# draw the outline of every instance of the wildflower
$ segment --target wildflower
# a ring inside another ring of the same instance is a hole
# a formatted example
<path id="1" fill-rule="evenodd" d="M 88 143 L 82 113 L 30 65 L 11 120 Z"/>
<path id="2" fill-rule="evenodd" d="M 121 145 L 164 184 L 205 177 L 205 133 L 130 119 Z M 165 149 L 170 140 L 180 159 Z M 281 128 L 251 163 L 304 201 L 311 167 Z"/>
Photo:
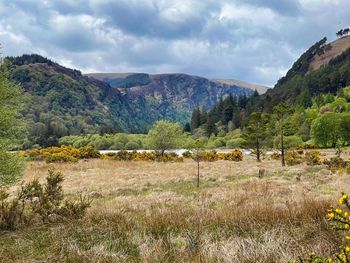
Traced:
<path id="1" fill-rule="evenodd" d="M 334 217 L 334 213 L 332 212 L 328 214 L 329 219 L 333 219 Z"/>
<path id="2" fill-rule="evenodd" d="M 346 236 L 346 238 L 345 236 L 346 240 L 350 240 L 350 236 Z"/>
<path id="3" fill-rule="evenodd" d="M 332 263 L 333 262 L 332 258 L 328 258 L 327 262 Z"/>
<path id="4" fill-rule="evenodd" d="M 345 212 L 344 215 L 344 217 L 348 217 L 348 212 Z"/>
<path id="5" fill-rule="evenodd" d="M 334 211 L 338 214 L 341 214 L 342 212 L 342 210 L 341 209 L 337 209 Z"/>
<path id="6" fill-rule="evenodd" d="M 350 229 L 350 228 L 349 224 L 346 224 L 344 225 L 345 229 Z M 350 249 L 350 248 L 349 247 L 349 249 Z"/>
<path id="7" fill-rule="evenodd" d="M 346 247 L 345 250 L 346 252 L 350 252 L 350 247 Z"/>

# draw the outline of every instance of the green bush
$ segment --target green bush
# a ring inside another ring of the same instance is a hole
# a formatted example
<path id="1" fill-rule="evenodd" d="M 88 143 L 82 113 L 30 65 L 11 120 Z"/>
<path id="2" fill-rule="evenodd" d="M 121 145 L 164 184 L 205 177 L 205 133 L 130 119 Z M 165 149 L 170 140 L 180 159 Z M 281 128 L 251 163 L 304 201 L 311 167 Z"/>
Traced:
<path id="1" fill-rule="evenodd" d="M 303 146 L 303 142 L 301 137 L 296 135 L 291 135 L 293 136 L 285 136 L 284 139 L 284 147 L 287 148 L 294 148 L 301 147 Z M 281 148 L 281 146 L 280 137 L 276 137 L 274 140 L 274 147 L 277 148 Z"/>
<path id="2" fill-rule="evenodd" d="M 128 150 L 136 150 L 141 148 L 141 146 L 139 142 L 134 141 L 130 141 L 125 145 L 125 149 Z"/>
<path id="3" fill-rule="evenodd" d="M 237 148 L 241 148 L 246 144 L 246 140 L 245 140 L 242 138 L 234 138 L 236 139 L 232 139 L 226 142 L 226 148 L 232 149 Z"/>

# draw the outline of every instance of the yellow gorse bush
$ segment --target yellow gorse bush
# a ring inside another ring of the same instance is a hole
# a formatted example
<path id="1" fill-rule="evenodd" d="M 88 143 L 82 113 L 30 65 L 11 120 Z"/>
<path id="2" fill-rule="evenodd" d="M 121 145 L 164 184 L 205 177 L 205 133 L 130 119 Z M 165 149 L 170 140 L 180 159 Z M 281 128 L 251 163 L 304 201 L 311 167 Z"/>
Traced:
<path id="1" fill-rule="evenodd" d="M 33 149 L 19 152 L 18 154 L 31 160 L 44 161 L 48 163 L 61 162 L 76 162 L 81 159 L 100 158 L 121 161 L 147 161 L 170 162 L 182 162 L 185 157 L 193 157 L 192 152 L 187 152 L 184 157 L 180 156 L 175 153 L 166 153 L 162 154 L 158 152 L 146 152 L 128 151 L 124 150 L 117 152 L 112 152 L 104 154 L 100 154 L 96 149 L 90 146 L 79 148 L 75 148 L 71 146 L 62 146 L 60 147 L 52 147 L 40 149 Z M 214 151 L 206 151 L 200 152 L 198 157 L 202 161 L 208 161 L 210 162 L 220 160 L 239 161 L 243 161 L 243 153 L 239 150 L 234 150 L 227 153 L 218 153 Z"/>
<path id="2" fill-rule="evenodd" d="M 131 151 L 133 152 L 125 151 L 121 151 L 113 153 L 109 153 L 102 155 L 102 159 L 103 158 L 120 161 L 149 161 L 170 162 L 181 162 L 183 161 L 183 157 L 181 157 L 174 153 L 166 153 L 162 154 L 157 152 L 150 152 L 142 151 L 144 152 Z"/>
<path id="3" fill-rule="evenodd" d="M 350 263 L 350 201 L 348 195 L 343 192 L 341 196 L 338 201 L 342 208 L 335 208 L 330 210 L 327 215 L 327 218 L 331 223 L 334 228 L 338 230 L 347 232 L 344 239 L 344 245 L 340 247 L 340 251 L 336 254 L 330 257 L 325 257 L 313 254 L 310 255 L 307 259 L 303 259 L 300 257 L 297 259 L 290 262 L 299 263 L 327 263 L 331 262 L 340 263 Z"/>
<path id="4" fill-rule="evenodd" d="M 316 150 L 313 150 L 306 152 L 305 155 L 306 164 L 309 165 L 320 165 L 322 163 L 321 160 L 321 152 Z"/>
<path id="5" fill-rule="evenodd" d="M 285 160 L 286 164 L 291 166 L 303 163 L 304 160 L 303 153 L 302 151 L 292 150 L 288 151 L 287 152 L 285 155 Z"/>
<path id="6" fill-rule="evenodd" d="M 94 148 L 90 146 L 79 148 L 75 148 L 71 146 L 63 146 L 59 147 L 51 147 L 40 149 L 32 149 L 21 152 L 18 155 L 29 158 L 30 160 L 34 160 L 45 161 L 49 163 L 56 162 L 75 162 L 81 159 L 100 158 L 99 152 Z"/>

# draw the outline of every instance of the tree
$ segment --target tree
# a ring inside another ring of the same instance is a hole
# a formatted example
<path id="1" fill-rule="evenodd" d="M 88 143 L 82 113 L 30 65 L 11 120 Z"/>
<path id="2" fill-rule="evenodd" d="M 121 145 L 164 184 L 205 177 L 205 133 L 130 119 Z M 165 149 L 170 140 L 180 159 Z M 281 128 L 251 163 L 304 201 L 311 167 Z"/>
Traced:
<path id="1" fill-rule="evenodd" d="M 243 134 L 243 139 L 245 139 L 248 145 L 255 148 L 256 150 L 256 155 L 257 161 L 260 161 L 260 157 L 261 153 L 260 154 L 262 144 L 265 139 L 269 136 L 268 128 L 270 119 L 270 115 L 264 114 L 260 112 L 253 112 L 250 116 L 249 122 Z"/>
<path id="2" fill-rule="evenodd" d="M 191 131 L 191 127 L 189 123 L 187 122 L 184 126 L 183 131 L 186 132 L 190 133 Z"/>
<path id="3" fill-rule="evenodd" d="M 199 107 L 198 107 L 194 109 L 192 113 L 191 122 L 191 130 L 192 132 L 196 129 L 201 125 L 201 113 Z"/>
<path id="4" fill-rule="evenodd" d="M 274 116 L 273 120 L 274 122 L 275 132 L 280 136 L 281 156 L 281 162 L 282 166 L 285 166 L 285 154 L 284 137 L 291 129 L 292 124 L 285 119 L 292 113 L 292 108 L 288 105 L 284 103 L 282 103 L 274 107 L 273 112 Z"/>
<path id="5" fill-rule="evenodd" d="M 172 149 L 180 146 L 183 135 L 182 128 L 180 124 L 167 121 L 163 120 L 159 120 L 161 121 L 156 122 L 153 126 L 149 131 L 147 136 L 148 138 L 149 146 L 156 150 L 160 150 L 162 155 L 164 155 L 165 150 Z"/>
<path id="6" fill-rule="evenodd" d="M 205 141 L 200 139 L 198 139 L 192 142 L 188 145 L 188 149 L 192 152 L 192 157 L 196 163 L 197 165 L 197 188 L 199 188 L 200 182 L 200 166 L 201 156 L 205 148 Z"/>
<path id="7" fill-rule="evenodd" d="M 23 124 L 20 120 L 19 112 L 21 108 L 23 98 L 21 92 L 20 86 L 9 80 L 8 64 L 0 61 L 0 134 L 0 186 L 7 185 L 15 182 L 23 174 L 23 164 L 19 158 L 7 151 L 10 150 L 17 146 L 18 140 L 24 133 L 23 130 Z"/>
<path id="8" fill-rule="evenodd" d="M 340 126 L 341 120 L 341 113 L 327 112 L 326 113 L 315 119 L 312 123 L 311 129 L 312 137 L 315 143 L 323 147 L 336 147 L 341 137 L 341 132 L 338 132 L 341 130 Z"/>
<path id="9" fill-rule="evenodd" d="M 338 37 L 342 37 L 343 35 L 343 29 L 342 29 L 340 30 L 336 33 L 337 38 Z"/>

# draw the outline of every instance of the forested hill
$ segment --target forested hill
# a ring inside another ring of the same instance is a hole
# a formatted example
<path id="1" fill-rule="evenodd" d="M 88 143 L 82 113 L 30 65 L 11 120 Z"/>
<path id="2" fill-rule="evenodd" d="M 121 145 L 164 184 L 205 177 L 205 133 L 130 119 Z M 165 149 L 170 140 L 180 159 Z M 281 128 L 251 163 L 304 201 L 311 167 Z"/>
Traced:
<path id="1" fill-rule="evenodd" d="M 139 132 L 146 132 L 155 121 L 161 119 L 167 119 L 184 123 L 189 120 L 192 111 L 197 105 L 209 108 L 222 96 L 227 94 L 242 95 L 249 95 L 254 92 L 250 89 L 246 89 L 224 84 L 218 84 L 203 78 L 180 74 L 151 77 L 151 82 L 141 87 L 145 88 L 141 93 L 138 86 L 119 88 L 112 86 L 108 83 L 94 78 L 82 75 L 80 71 L 67 68 L 38 55 L 24 55 L 20 57 L 12 57 L 6 58 L 12 62 L 10 77 L 21 84 L 27 96 L 27 102 L 22 114 L 29 122 L 29 137 L 26 143 L 27 147 L 37 144 L 43 146 L 56 144 L 58 138 L 66 135 L 77 134 L 121 131 L 134 133 Z"/>
<path id="2" fill-rule="evenodd" d="M 310 106 L 312 97 L 325 93 L 329 93 L 336 94 L 340 89 L 350 85 L 350 36 L 345 36 L 331 43 L 327 44 L 327 38 L 324 38 L 313 45 L 296 61 L 286 75 L 278 81 L 274 88 L 269 90 L 258 98 L 254 99 L 254 103 L 250 103 L 248 107 L 248 111 L 263 111 L 270 112 L 274 106 L 281 102 L 286 102 L 292 104 L 299 104 L 305 107 Z"/>

